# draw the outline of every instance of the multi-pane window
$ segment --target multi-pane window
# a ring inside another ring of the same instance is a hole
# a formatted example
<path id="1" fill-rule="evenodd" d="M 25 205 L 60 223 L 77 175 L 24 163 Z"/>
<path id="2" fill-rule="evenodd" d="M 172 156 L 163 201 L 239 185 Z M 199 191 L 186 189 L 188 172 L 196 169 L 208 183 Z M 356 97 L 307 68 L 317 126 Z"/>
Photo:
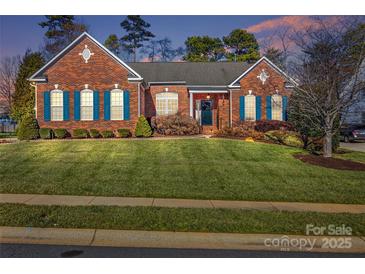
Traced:
<path id="1" fill-rule="evenodd" d="M 272 96 L 272 120 L 282 120 L 282 96 L 276 94 Z"/>
<path id="2" fill-rule="evenodd" d="M 81 91 L 81 106 L 80 104 L 81 112 L 81 120 L 93 120 L 93 91 L 88 89 L 84 89 L 86 90 Z"/>
<path id="3" fill-rule="evenodd" d="M 60 90 L 55 90 L 51 91 L 51 120 L 54 121 L 62 121 L 63 119 L 63 92 Z"/>
<path id="4" fill-rule="evenodd" d="M 245 97 L 245 120 L 255 120 L 256 118 L 256 97 L 253 95 L 248 95 L 246 96 Z"/>
<path id="5" fill-rule="evenodd" d="M 123 120 L 123 91 L 119 89 L 116 89 L 111 91 L 111 120 Z"/>
<path id="6" fill-rule="evenodd" d="M 159 115 L 169 115 L 176 114 L 178 111 L 178 94 L 173 92 L 165 92 L 161 93 L 156 94 L 156 114 Z"/>

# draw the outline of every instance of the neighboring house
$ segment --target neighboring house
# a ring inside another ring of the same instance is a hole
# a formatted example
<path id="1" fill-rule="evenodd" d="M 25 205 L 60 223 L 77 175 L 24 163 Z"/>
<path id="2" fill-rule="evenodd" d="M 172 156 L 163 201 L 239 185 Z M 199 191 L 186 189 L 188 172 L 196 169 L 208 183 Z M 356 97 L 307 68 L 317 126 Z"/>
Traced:
<path id="1" fill-rule="evenodd" d="M 84 33 L 28 79 L 36 85 L 36 116 L 40 127 L 75 129 L 80 128 L 112 129 L 125 128 L 134 129 L 138 117 L 143 114 L 148 118 L 155 116 L 179 113 L 193 117 L 203 126 L 204 131 L 234 125 L 244 120 L 286 120 L 287 99 L 295 82 L 269 60 L 264 57 L 254 64 L 235 62 L 212 62 L 128 63 L 123 62 L 87 33 Z"/>

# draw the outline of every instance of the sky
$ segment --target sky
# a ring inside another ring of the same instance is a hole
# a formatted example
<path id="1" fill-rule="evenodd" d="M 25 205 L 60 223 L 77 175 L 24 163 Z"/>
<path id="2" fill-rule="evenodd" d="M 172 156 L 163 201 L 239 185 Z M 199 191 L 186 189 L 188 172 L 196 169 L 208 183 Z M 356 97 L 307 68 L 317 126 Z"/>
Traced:
<path id="1" fill-rule="evenodd" d="M 208 35 L 214 37 L 222 37 L 228 35 L 230 31 L 237 28 L 246 29 L 255 34 L 259 42 L 271 35 L 280 28 L 290 27 L 294 30 L 300 30 L 314 23 L 314 19 L 310 16 L 141 16 L 152 25 L 150 29 L 158 38 L 169 37 L 172 41 L 174 47 L 183 46 L 187 37 L 194 35 Z M 45 30 L 38 25 L 39 22 L 44 21 L 45 16 L 0 16 L 0 57 L 19 55 L 23 55 L 27 49 L 38 50 L 43 42 Z M 115 33 L 120 37 L 124 33 L 119 23 L 125 18 L 125 14 L 120 16 L 76 16 L 79 20 L 89 26 L 89 33 L 102 43 L 103 43 L 109 34 Z M 338 16 L 328 16 L 326 20 L 335 22 Z M 279 47 L 280 45 L 279 41 L 270 41 L 274 46 Z"/>

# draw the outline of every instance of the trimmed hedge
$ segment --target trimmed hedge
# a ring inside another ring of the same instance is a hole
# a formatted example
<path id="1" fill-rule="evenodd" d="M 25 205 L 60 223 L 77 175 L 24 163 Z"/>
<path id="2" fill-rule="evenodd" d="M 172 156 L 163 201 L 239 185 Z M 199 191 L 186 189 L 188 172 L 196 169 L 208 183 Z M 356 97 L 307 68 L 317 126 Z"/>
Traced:
<path id="1" fill-rule="evenodd" d="M 42 139 L 52 139 L 53 137 L 53 133 L 52 129 L 48 128 L 42 128 L 40 129 L 39 130 L 39 134 Z"/>
<path id="2" fill-rule="evenodd" d="M 58 139 L 63 139 L 69 136 L 69 134 L 67 130 L 66 129 L 62 129 L 58 128 L 60 129 L 53 129 L 54 137 Z"/>
<path id="3" fill-rule="evenodd" d="M 123 138 L 127 138 L 131 136 L 131 133 L 129 129 L 122 128 L 117 130 L 119 137 Z"/>
<path id="4" fill-rule="evenodd" d="M 261 132 L 265 132 L 275 130 L 282 130 L 293 131 L 294 129 L 292 125 L 288 122 L 284 121 L 272 120 L 259 120 L 257 121 L 243 121 L 239 123 L 236 127 L 240 128 L 243 130 L 253 130 Z"/>
<path id="5" fill-rule="evenodd" d="M 264 133 L 250 129 L 243 129 L 239 127 L 229 128 L 231 127 L 225 127 L 217 132 L 215 135 L 219 137 L 229 137 L 248 138 L 252 138 L 255 140 L 263 140 L 264 138 Z"/>
<path id="6" fill-rule="evenodd" d="M 27 116 L 21 121 L 16 131 L 17 136 L 19 140 L 31 140 L 39 138 L 39 127 L 37 121 L 37 120 L 30 116 Z"/>
<path id="7" fill-rule="evenodd" d="M 90 129 L 89 131 L 90 137 L 95 138 L 100 138 L 101 136 L 100 132 L 96 129 Z"/>
<path id="8" fill-rule="evenodd" d="M 107 130 L 103 131 L 101 131 L 101 136 L 104 138 L 113 138 L 114 136 L 114 135 L 113 131 Z"/>
<path id="9" fill-rule="evenodd" d="M 135 130 L 135 136 L 138 137 L 151 137 L 152 135 L 152 130 L 148 122 L 144 116 L 142 114 L 138 119 Z"/>
<path id="10" fill-rule="evenodd" d="M 74 129 L 72 135 L 73 138 L 80 138 L 80 139 L 84 138 L 88 138 L 89 136 L 88 131 L 85 129 Z"/>
<path id="11" fill-rule="evenodd" d="M 189 116 L 185 115 L 175 114 L 177 115 L 158 116 L 152 117 L 151 121 L 152 127 L 157 134 L 168 135 L 195 135 L 200 133 L 200 127 L 198 122 L 193 118 Z"/>

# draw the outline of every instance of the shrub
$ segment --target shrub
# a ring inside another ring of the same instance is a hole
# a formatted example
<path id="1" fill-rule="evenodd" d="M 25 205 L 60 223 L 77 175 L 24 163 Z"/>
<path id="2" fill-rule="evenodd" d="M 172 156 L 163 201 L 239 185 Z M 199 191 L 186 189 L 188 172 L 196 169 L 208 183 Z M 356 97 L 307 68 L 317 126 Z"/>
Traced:
<path id="1" fill-rule="evenodd" d="M 107 130 L 102 131 L 100 132 L 102 137 L 105 138 L 110 138 L 114 137 L 114 135 L 113 131 Z"/>
<path id="2" fill-rule="evenodd" d="M 299 134 L 295 132 L 291 131 L 281 130 L 273 130 L 265 133 L 265 139 L 271 142 L 288 146 L 297 147 L 303 147 L 303 142 Z"/>
<path id="3" fill-rule="evenodd" d="M 54 137 L 60 139 L 62 139 L 68 137 L 69 135 L 68 131 L 65 129 L 53 129 Z"/>
<path id="4" fill-rule="evenodd" d="M 122 128 L 117 130 L 118 132 L 119 137 L 123 138 L 127 138 L 131 136 L 131 133 L 129 129 Z"/>
<path id="5" fill-rule="evenodd" d="M 26 116 L 26 117 L 22 119 L 17 129 L 17 136 L 19 140 L 30 140 L 39 138 L 39 127 L 36 119 L 35 119 L 31 116 Z"/>
<path id="6" fill-rule="evenodd" d="M 151 137 L 152 135 L 152 130 L 148 122 L 144 116 L 142 114 L 138 119 L 135 130 L 135 136 L 138 137 Z"/>
<path id="7" fill-rule="evenodd" d="M 285 121 L 271 120 L 258 120 L 260 121 L 256 121 L 255 124 L 254 128 L 256 131 L 265 132 L 271 131 L 274 130 L 281 130 L 292 131 L 294 130 L 293 126 L 289 123 Z"/>
<path id="8" fill-rule="evenodd" d="M 53 137 L 53 133 L 52 129 L 48 128 L 42 128 L 40 129 L 39 130 L 39 134 L 42 139 L 52 139 Z"/>
<path id="9" fill-rule="evenodd" d="M 158 133 L 164 135 L 195 135 L 200 133 L 200 127 L 197 121 L 190 116 L 177 114 L 176 115 L 158 116 L 151 119 L 152 128 Z"/>
<path id="10" fill-rule="evenodd" d="M 256 131 L 252 129 L 242 129 L 242 127 L 235 127 L 233 128 L 227 127 L 222 129 L 217 132 L 216 136 L 221 137 L 231 137 L 248 138 L 252 138 L 255 140 L 260 140 L 264 139 L 264 133 Z"/>
<path id="11" fill-rule="evenodd" d="M 89 131 L 90 137 L 95 138 L 100 138 L 101 136 L 100 132 L 96 129 L 90 129 Z"/>
<path id="12" fill-rule="evenodd" d="M 74 129 L 73 132 L 72 137 L 75 138 L 87 138 L 89 137 L 88 132 L 86 129 Z"/>

